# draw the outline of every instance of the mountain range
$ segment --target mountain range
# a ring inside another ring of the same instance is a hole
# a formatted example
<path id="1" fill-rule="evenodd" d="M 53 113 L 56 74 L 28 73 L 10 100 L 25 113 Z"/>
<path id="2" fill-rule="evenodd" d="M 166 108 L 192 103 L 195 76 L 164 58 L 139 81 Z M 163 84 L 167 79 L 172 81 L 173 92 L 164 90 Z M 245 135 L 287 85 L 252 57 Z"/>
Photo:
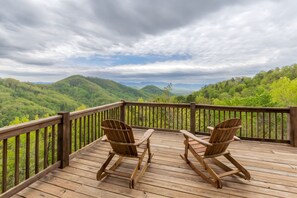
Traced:
<path id="1" fill-rule="evenodd" d="M 59 111 L 73 111 L 79 108 L 84 108 L 96 106 L 121 100 L 122 99 L 131 101 L 135 101 L 141 98 L 145 100 L 151 100 L 154 98 L 163 94 L 163 90 L 153 85 L 143 87 L 142 89 L 137 89 L 126 86 L 111 80 L 75 75 L 51 84 L 37 84 L 26 82 L 21 82 L 17 80 L 9 78 L 7 79 L 0 79 L 0 127 L 7 125 L 14 119 L 25 115 L 30 119 L 34 119 L 36 115 L 42 117 L 55 114 Z"/>

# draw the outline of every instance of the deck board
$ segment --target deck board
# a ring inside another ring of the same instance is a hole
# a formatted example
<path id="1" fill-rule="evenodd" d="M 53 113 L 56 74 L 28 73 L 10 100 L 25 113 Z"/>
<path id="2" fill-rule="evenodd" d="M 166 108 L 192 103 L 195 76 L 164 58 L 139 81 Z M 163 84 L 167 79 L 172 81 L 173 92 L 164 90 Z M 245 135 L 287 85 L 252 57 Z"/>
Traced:
<path id="1" fill-rule="evenodd" d="M 96 173 L 106 158 L 110 147 L 108 143 L 98 142 L 91 147 L 83 151 L 70 161 L 70 165 L 64 169 L 56 169 L 20 192 L 14 197 L 119 197 L 198 197 L 296 197 L 297 187 L 297 149 L 286 144 L 245 141 L 232 143 L 229 148 L 231 154 L 250 171 L 252 178 L 250 182 L 233 176 L 223 178 L 223 189 L 217 189 L 208 184 L 193 171 L 188 166 L 178 155 L 183 152 L 183 137 L 180 133 L 166 132 L 155 132 L 152 137 L 151 143 L 154 156 L 151 165 L 134 189 L 129 189 L 127 180 L 112 176 L 107 177 L 104 181 L 96 181 Z M 130 159 L 124 159 L 119 169 L 126 172 L 132 172 L 136 160 Z M 135 130 L 136 136 L 141 136 L 144 130 Z"/>

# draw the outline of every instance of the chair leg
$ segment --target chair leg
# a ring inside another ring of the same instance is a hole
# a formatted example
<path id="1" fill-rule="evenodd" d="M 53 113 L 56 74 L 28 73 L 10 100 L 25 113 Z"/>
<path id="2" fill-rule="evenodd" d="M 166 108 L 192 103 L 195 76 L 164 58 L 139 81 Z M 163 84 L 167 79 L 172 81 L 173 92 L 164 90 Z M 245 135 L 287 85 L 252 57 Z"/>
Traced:
<path id="1" fill-rule="evenodd" d="M 231 171 L 234 170 L 224 164 L 222 162 L 215 158 L 212 158 L 212 160 L 214 163 L 215 164 L 223 170 L 226 171 Z M 241 173 L 236 173 L 234 174 L 244 179 L 246 178 L 245 175 L 244 175 Z"/>
<path id="2" fill-rule="evenodd" d="M 228 153 L 224 155 L 230 162 L 244 174 L 246 180 L 250 180 L 251 178 L 250 173 L 238 162 L 232 157 L 230 153 Z"/>
<path id="3" fill-rule="evenodd" d="M 139 180 L 145 172 L 148 167 L 150 164 L 151 158 L 153 157 L 153 153 L 149 154 L 149 149 L 147 148 L 143 153 L 139 159 L 138 163 L 133 172 L 130 179 L 129 187 L 133 189 Z M 141 170 L 140 171 L 140 167 L 143 161 L 144 157 L 146 154 L 147 151 L 149 156 L 147 160 L 143 166 Z"/>
<path id="4" fill-rule="evenodd" d="M 147 142 L 148 156 L 148 163 L 152 162 L 151 161 L 152 155 L 150 145 L 150 139 L 148 139 Z M 140 170 L 140 167 L 139 168 Z"/>
<path id="5" fill-rule="evenodd" d="M 181 153 L 180 155 L 183 160 L 184 159 L 187 164 L 191 163 L 190 162 L 188 159 L 188 152 L 189 148 L 188 137 L 185 136 L 186 138 L 184 142 L 185 146 L 185 152 L 183 157 Z"/>
<path id="6" fill-rule="evenodd" d="M 205 170 L 208 172 L 213 179 L 215 181 L 210 182 L 213 183 L 211 184 L 218 188 L 222 188 L 222 182 L 220 178 L 212 168 L 204 161 Z"/>
<path id="7" fill-rule="evenodd" d="M 212 178 L 212 179 L 199 170 L 192 162 L 186 159 L 184 155 L 180 155 L 183 160 L 191 167 L 194 172 L 195 172 L 203 179 L 207 182 L 211 184 L 215 187 L 218 188 L 222 188 L 222 183 L 220 179 L 218 177 Z M 210 172 L 208 171 L 210 170 L 206 169 L 208 173 Z M 209 174 L 212 176 L 213 177 L 213 174 Z"/>
<path id="8" fill-rule="evenodd" d="M 99 180 L 103 179 L 106 175 L 106 174 L 103 175 L 104 172 L 106 168 L 112 159 L 114 157 L 115 153 L 111 153 L 110 151 L 109 155 L 106 160 L 101 167 L 97 173 L 97 180 Z"/>

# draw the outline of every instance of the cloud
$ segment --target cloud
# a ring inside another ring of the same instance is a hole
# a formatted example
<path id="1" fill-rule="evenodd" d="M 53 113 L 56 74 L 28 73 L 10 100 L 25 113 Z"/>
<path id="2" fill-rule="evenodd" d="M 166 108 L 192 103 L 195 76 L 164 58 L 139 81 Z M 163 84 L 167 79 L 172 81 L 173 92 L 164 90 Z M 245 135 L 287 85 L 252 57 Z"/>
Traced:
<path id="1" fill-rule="evenodd" d="M 57 1 L 17 0 L 19 1 L 8 1 L 0 7 L 0 77 L 14 77 L 21 80 L 42 81 L 46 76 L 46 81 L 54 81 L 73 74 L 78 74 L 108 78 L 120 81 L 142 81 L 148 78 L 152 81 L 181 82 L 196 83 L 209 83 L 237 76 L 250 76 L 262 70 L 266 70 L 278 66 L 288 65 L 296 63 L 297 43 L 297 15 L 296 10 L 297 2 L 293 0 L 275 1 L 271 0 L 251 1 L 244 0 L 240 1 L 218 0 L 214 1 L 194 0 L 185 1 L 179 0 L 166 1 L 162 0 L 153 0 L 137 1 L 127 0 L 93 1 L 89 0 L 71 1 Z"/>

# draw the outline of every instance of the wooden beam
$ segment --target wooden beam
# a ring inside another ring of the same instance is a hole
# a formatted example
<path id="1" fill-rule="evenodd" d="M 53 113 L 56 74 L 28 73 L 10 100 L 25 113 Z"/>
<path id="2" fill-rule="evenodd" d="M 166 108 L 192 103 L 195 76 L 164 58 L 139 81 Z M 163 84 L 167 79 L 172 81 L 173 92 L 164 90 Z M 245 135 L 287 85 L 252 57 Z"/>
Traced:
<path id="1" fill-rule="evenodd" d="M 62 115 L 62 121 L 58 126 L 58 160 L 61 161 L 60 168 L 64 168 L 69 165 L 69 145 L 70 141 L 69 137 L 70 131 L 70 116 L 69 112 L 61 112 L 57 114 L 60 115 Z"/>
<path id="2" fill-rule="evenodd" d="M 125 111 L 126 113 L 125 109 L 126 103 L 125 105 L 125 100 L 121 100 L 122 104 L 122 106 L 120 108 L 120 121 L 125 122 L 123 123 L 127 123 L 125 121 Z"/>

